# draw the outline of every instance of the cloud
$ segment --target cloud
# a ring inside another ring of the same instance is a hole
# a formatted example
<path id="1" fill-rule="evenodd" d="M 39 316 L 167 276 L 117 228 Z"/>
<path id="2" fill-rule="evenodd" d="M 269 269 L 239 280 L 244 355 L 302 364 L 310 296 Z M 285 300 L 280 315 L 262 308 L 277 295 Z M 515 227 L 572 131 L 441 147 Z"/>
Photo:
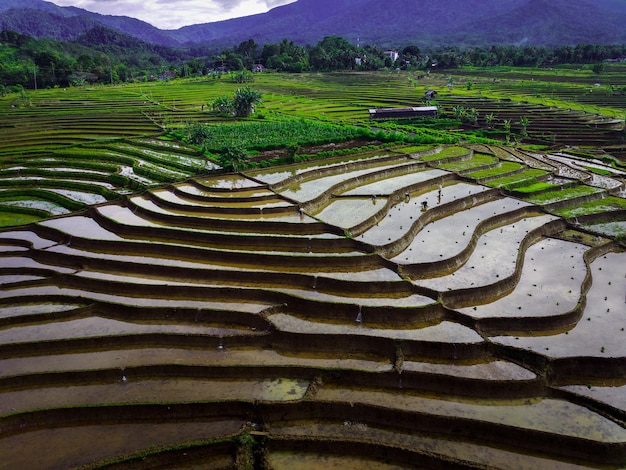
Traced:
<path id="1" fill-rule="evenodd" d="M 265 12 L 272 8 L 290 3 L 295 0 L 158 0 L 154 1 L 138 0 L 53 0 L 58 6 L 73 6 L 94 12 L 107 15 L 128 16 L 145 21 L 161 29 L 175 29 L 187 25 L 214 22 L 236 17 L 246 16 Z"/>

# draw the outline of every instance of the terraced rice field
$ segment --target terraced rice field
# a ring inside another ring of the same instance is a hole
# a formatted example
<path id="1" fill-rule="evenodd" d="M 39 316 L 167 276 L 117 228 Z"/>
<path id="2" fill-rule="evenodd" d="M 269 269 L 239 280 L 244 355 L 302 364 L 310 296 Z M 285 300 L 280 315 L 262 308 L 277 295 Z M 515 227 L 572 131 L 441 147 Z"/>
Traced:
<path id="1" fill-rule="evenodd" d="M 484 146 L 406 153 L 397 149 L 230 175 L 186 176 L 184 168 L 166 165 L 178 149 L 143 138 L 98 147 L 106 155 L 131 155 L 185 181 L 127 194 L 111 202 L 96 201 L 87 210 L 0 232 L 0 446 L 3 468 L 153 468 L 230 468 L 248 457 L 276 468 L 621 468 L 626 460 L 626 404 L 624 392 L 626 262 L 622 249 L 600 225 L 623 223 L 623 210 L 591 212 L 577 221 L 554 214 L 578 198 L 612 190 L 617 200 L 625 181 L 619 173 L 610 178 L 618 186 L 603 189 L 560 175 L 561 162 L 539 155 Z M 539 171 L 504 190 L 497 178 Z M 589 188 L 554 203 L 549 191 L 568 191 Z M 193 169 L 196 160 L 184 154 L 175 161 Z M 523 189 L 546 181 L 544 192 Z"/>
<path id="2" fill-rule="evenodd" d="M 209 80 L 133 87 L 39 91 L 31 106 L 12 108 L 0 99 L 0 213 L 31 224 L 0 229 L 0 468 L 243 468 L 252 460 L 258 468 L 616 468 L 626 463 L 625 294 L 626 174 L 603 161 L 580 158 L 569 150 L 533 151 L 491 144 L 460 144 L 458 131 L 440 131 L 454 146 L 400 145 L 291 165 L 226 174 L 197 150 L 163 138 L 163 130 L 190 120 L 219 123 L 221 118 L 202 109 L 209 100 L 236 89 L 236 83 Z M 368 107 L 413 106 L 424 94 L 396 72 L 377 74 L 305 74 L 260 76 L 254 85 L 265 95 L 259 114 L 268 121 L 281 115 L 368 126 Z M 613 119 L 534 104 L 464 96 L 439 89 L 443 106 L 465 105 L 512 120 L 530 114 L 530 139 L 551 144 L 586 142 L 610 149 L 622 138 Z M 396 127 L 408 133 L 430 132 L 412 123 Z M 428 77 L 422 85 L 445 87 L 444 78 Z"/>

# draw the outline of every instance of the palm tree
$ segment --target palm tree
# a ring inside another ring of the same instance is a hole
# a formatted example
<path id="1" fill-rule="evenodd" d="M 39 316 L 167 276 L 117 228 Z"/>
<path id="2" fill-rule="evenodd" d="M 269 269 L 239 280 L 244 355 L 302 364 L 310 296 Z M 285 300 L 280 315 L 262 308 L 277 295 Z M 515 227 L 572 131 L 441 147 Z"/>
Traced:
<path id="1" fill-rule="evenodd" d="M 528 137 L 528 134 L 527 129 L 530 121 L 529 121 L 528 117 L 524 116 L 520 116 L 519 122 L 521 126 L 521 132 L 522 136 L 527 137 Z"/>
<path id="2" fill-rule="evenodd" d="M 249 117 L 254 111 L 255 105 L 261 103 L 261 95 L 258 91 L 249 89 L 251 87 L 244 87 L 236 90 L 233 100 L 233 105 L 236 117 Z"/>

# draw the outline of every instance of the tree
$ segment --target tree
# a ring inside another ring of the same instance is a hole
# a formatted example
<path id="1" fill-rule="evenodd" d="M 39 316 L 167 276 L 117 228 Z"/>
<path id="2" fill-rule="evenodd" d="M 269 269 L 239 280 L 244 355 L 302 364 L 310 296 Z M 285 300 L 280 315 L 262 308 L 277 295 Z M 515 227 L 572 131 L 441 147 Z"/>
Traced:
<path id="1" fill-rule="evenodd" d="M 464 121 L 466 116 L 467 110 L 464 106 L 453 106 L 452 109 L 454 117 L 454 118 L 459 120 L 462 122 Z"/>
<path id="2" fill-rule="evenodd" d="M 228 70 L 236 70 L 234 71 L 243 70 L 244 66 L 243 60 L 241 56 L 233 51 L 227 51 L 225 54 L 225 60 L 224 58 L 225 65 Z"/>
<path id="3" fill-rule="evenodd" d="M 355 63 L 354 60 L 358 55 L 354 47 L 344 38 L 337 36 L 327 36 L 321 41 L 315 47 L 311 49 L 310 56 L 310 63 L 312 67 L 318 70 L 348 70 L 353 68 Z"/>
<path id="4" fill-rule="evenodd" d="M 235 49 L 234 51 L 241 56 L 243 63 L 244 67 L 248 68 L 252 68 L 254 66 L 254 62 L 257 56 L 258 46 L 253 39 L 249 39 L 249 40 L 241 42 Z"/>
<path id="5" fill-rule="evenodd" d="M 485 115 L 485 122 L 488 128 L 491 129 L 491 125 L 495 117 L 493 113 L 489 113 L 491 114 Z"/>
<path id="6" fill-rule="evenodd" d="M 233 98 L 229 96 L 225 95 L 217 98 L 210 103 L 210 106 L 212 110 L 221 114 L 225 114 L 232 115 L 234 114 L 234 107 Z"/>
<path id="7" fill-rule="evenodd" d="M 527 116 L 520 116 L 519 122 L 521 127 L 521 135 L 525 137 L 528 137 L 528 133 L 527 129 L 530 122 Z"/>
<path id="8" fill-rule="evenodd" d="M 185 129 L 187 134 L 185 137 L 185 141 L 191 144 L 196 145 L 203 145 L 205 141 L 209 136 L 209 127 L 196 121 L 192 121 Z"/>
<path id="9" fill-rule="evenodd" d="M 245 165 L 249 157 L 246 151 L 242 147 L 235 146 L 223 149 L 218 157 L 218 162 L 220 166 L 224 169 L 228 171 L 232 171 L 237 172 L 241 170 Z"/>
<path id="10" fill-rule="evenodd" d="M 210 105 L 213 111 L 223 114 L 233 115 L 239 117 L 249 117 L 254 111 L 255 106 L 261 102 L 261 95 L 258 91 L 250 89 L 250 86 L 237 89 L 233 97 L 226 95 L 221 96 L 212 101 Z"/>
<path id="11" fill-rule="evenodd" d="M 260 92 L 251 89 L 247 86 L 236 90 L 233 100 L 233 106 L 234 114 L 239 117 L 248 117 L 253 113 L 256 105 L 262 101 Z"/>
<path id="12" fill-rule="evenodd" d="M 506 141 L 507 145 L 510 144 L 511 134 L 511 119 L 505 119 L 503 122 L 504 129 L 506 134 Z"/>
<path id="13" fill-rule="evenodd" d="M 260 59 L 267 68 L 274 69 L 279 71 L 300 72 L 309 68 L 309 54 L 306 48 L 295 44 L 287 39 L 283 39 L 280 43 L 274 44 L 266 44 L 263 49 Z"/>
<path id="14" fill-rule="evenodd" d="M 466 113 L 464 121 L 472 125 L 477 125 L 478 123 L 478 111 L 474 108 L 469 108 Z"/>
<path id="15" fill-rule="evenodd" d="M 400 51 L 400 60 L 402 64 L 408 67 L 416 67 L 419 63 L 420 51 L 419 47 L 411 45 L 406 47 Z"/>
<path id="16" fill-rule="evenodd" d="M 250 71 L 246 70 L 242 70 L 240 71 L 239 71 L 234 74 L 234 78 L 235 82 L 240 84 L 243 83 L 254 82 L 254 76 Z"/>

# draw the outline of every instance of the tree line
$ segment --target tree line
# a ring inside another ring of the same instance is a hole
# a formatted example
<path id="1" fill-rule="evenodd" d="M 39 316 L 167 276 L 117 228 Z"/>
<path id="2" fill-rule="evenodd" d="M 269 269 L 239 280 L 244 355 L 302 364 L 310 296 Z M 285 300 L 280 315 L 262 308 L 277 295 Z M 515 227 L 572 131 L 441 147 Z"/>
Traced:
<path id="1" fill-rule="evenodd" d="M 326 37 L 316 44 L 303 46 L 286 39 L 277 43 L 260 45 L 251 38 L 231 48 L 216 51 L 200 46 L 185 48 L 171 48 L 149 44 L 110 29 L 99 27 L 93 29 L 74 41 L 63 42 L 46 39 L 37 39 L 12 31 L 0 31 L 0 85 L 3 92 L 15 85 L 31 88 L 153 80 L 262 69 L 295 73 L 310 71 L 340 71 L 355 70 L 368 71 L 386 69 L 421 70 L 446 69 L 468 66 L 518 66 L 535 67 L 565 64 L 598 64 L 609 59 L 621 59 L 626 57 L 626 45 L 605 45 L 581 44 L 574 46 L 547 47 L 525 46 L 502 46 L 462 48 L 458 47 L 437 48 L 427 50 L 411 44 L 394 50 L 386 50 L 376 45 L 358 46 L 339 36 Z"/>

